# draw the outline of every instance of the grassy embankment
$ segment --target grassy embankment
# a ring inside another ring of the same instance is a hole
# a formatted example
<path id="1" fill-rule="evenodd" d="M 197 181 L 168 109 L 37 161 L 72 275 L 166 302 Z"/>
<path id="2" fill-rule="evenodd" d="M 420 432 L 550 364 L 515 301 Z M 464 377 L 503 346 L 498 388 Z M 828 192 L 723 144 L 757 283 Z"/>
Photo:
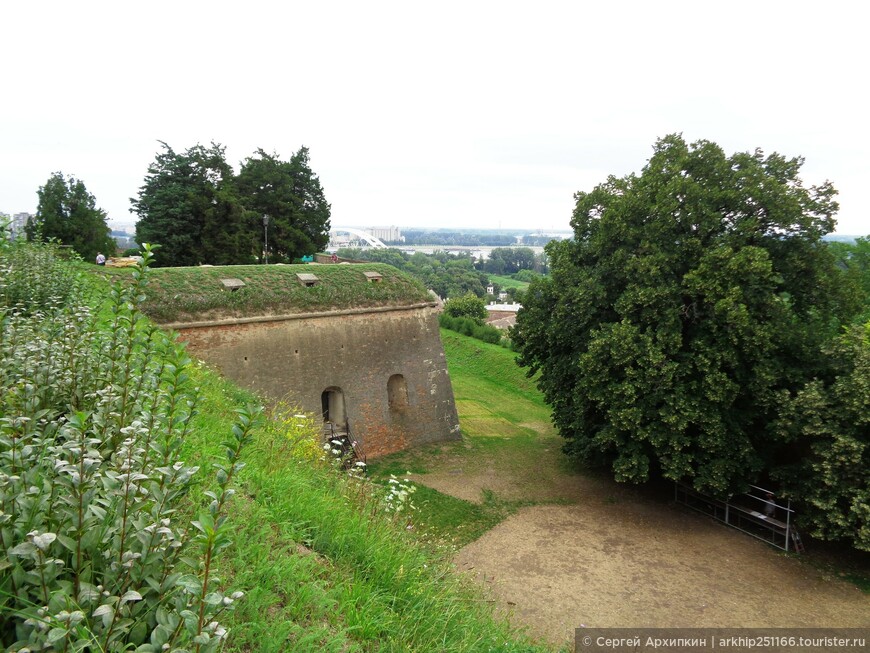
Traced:
<path id="1" fill-rule="evenodd" d="M 244 588 L 248 595 L 226 622 L 232 633 L 228 651 L 542 651 L 547 649 L 531 645 L 492 615 L 490 607 L 465 580 L 456 578 L 450 570 L 448 549 L 421 545 L 405 528 L 405 516 L 390 519 L 370 491 L 336 473 L 293 455 L 293 443 L 274 424 L 263 432 L 248 458 L 233 509 L 234 543 L 219 570 L 233 588 Z M 186 447 L 192 456 L 205 460 L 219 455 L 221 435 L 231 428 L 234 407 L 256 398 L 200 366 L 193 373 L 203 392 L 203 404 Z"/>
<path id="2" fill-rule="evenodd" d="M 519 281 L 509 276 L 491 275 L 488 275 L 490 282 L 498 284 L 502 289 L 515 288 L 526 290 L 530 284 L 526 282 Z"/>
<path id="3" fill-rule="evenodd" d="M 422 547 L 403 529 L 404 521 L 390 519 L 365 489 L 334 472 L 293 457 L 291 441 L 274 430 L 264 432 L 252 451 L 247 452 L 247 464 L 233 509 L 234 543 L 220 569 L 230 586 L 247 590 L 247 596 L 226 623 L 231 628 L 230 651 L 524 651 L 545 650 L 524 643 L 502 623 L 494 620 L 485 601 L 450 572 L 445 553 Z M 231 427 L 233 407 L 250 400 L 251 396 L 201 367 L 194 372 L 205 397 L 195 428 L 186 445 L 191 454 L 205 460 L 218 455 L 220 435 Z"/>
<path id="4" fill-rule="evenodd" d="M 340 652 L 544 651 L 549 649 L 529 643 L 503 620 L 493 617 L 491 606 L 470 582 L 454 574 L 449 559 L 453 549 L 424 544 L 405 528 L 406 516 L 386 513 L 377 488 L 315 461 L 319 435 L 315 423 L 301 424 L 290 407 L 281 421 L 267 420 L 243 458 L 247 465 L 237 478 L 237 493 L 230 505 L 233 543 L 216 562 L 223 587 L 247 592 L 234 611 L 221 618 L 230 631 L 227 651 L 333 651 Z M 204 506 L 202 492 L 211 487 L 211 463 L 222 459 L 222 443 L 232 428 L 237 406 L 259 402 L 258 398 L 226 381 L 198 363 L 189 367 L 190 380 L 200 388 L 198 412 L 184 446 L 184 460 L 201 465 L 202 485 L 191 494 L 190 503 Z M 149 291 L 157 295 L 171 285 L 162 280 L 174 278 L 170 270 L 155 271 Z M 358 274 L 349 266 L 334 266 L 317 276 Z M 383 292 L 391 286 L 371 284 L 372 292 Z M 225 303 L 229 294 L 218 296 Z"/>
<path id="5" fill-rule="evenodd" d="M 432 301 L 432 297 L 420 281 L 390 266 L 376 263 L 325 265 L 216 266 L 153 269 L 150 273 L 148 297 L 142 308 L 151 318 L 160 323 L 218 318 L 307 312 L 403 305 Z M 132 270 L 128 268 L 108 268 L 100 271 L 110 278 L 127 278 Z M 316 275 L 320 281 L 314 287 L 304 287 L 296 278 L 297 273 Z M 245 286 L 235 291 L 227 290 L 220 281 L 225 278 L 236 278 L 244 282 Z M 365 277 L 365 270 L 382 274 L 382 279 L 374 284 Z"/>
<path id="6" fill-rule="evenodd" d="M 373 463 L 369 470 L 377 479 L 411 472 L 411 478 L 439 469 L 461 467 L 464 473 L 473 475 L 491 468 L 508 468 L 515 487 L 507 493 L 483 487 L 477 501 L 455 498 L 418 483 L 414 498 L 420 530 L 459 547 L 475 539 L 523 506 L 565 501 L 535 493 L 535 486 L 540 479 L 574 473 L 559 454 L 560 442 L 550 422 L 549 411 L 534 383 L 516 364 L 514 352 L 443 329 L 441 333 L 460 418 L 463 442 L 434 445 L 391 455 Z"/>

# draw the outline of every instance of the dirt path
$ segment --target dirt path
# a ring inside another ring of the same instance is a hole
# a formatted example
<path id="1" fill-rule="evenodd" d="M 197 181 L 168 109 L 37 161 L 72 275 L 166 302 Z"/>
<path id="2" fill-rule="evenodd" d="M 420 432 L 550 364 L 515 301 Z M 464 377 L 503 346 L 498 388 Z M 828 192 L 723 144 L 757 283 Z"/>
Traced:
<path id="1" fill-rule="evenodd" d="M 870 597 L 842 579 L 830 577 L 800 559 L 785 556 L 769 546 L 702 516 L 644 495 L 639 489 L 616 484 L 604 478 L 559 471 L 557 442 L 547 437 L 534 461 L 501 461 L 496 458 L 472 461 L 448 455 L 437 461 L 430 474 L 415 475 L 415 479 L 443 492 L 469 500 L 479 500 L 484 488 L 505 499 L 568 500 L 571 504 L 526 507 L 456 554 L 456 565 L 486 583 L 499 607 L 511 613 L 515 624 L 528 626 L 532 634 L 558 645 L 572 641 L 574 628 L 584 625 L 590 627 L 772 627 L 817 626 L 870 627 Z"/>

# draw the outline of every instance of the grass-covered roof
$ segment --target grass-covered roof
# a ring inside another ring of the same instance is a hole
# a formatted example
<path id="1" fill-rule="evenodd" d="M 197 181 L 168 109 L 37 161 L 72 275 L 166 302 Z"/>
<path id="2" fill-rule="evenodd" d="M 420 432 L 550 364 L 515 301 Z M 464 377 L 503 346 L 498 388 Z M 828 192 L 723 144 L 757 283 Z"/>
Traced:
<path id="1" fill-rule="evenodd" d="M 326 264 L 219 266 L 160 268 L 149 270 L 147 297 L 142 309 L 154 320 L 161 323 L 188 322 L 221 319 L 295 314 L 339 310 L 409 305 L 431 301 L 431 297 L 420 281 L 388 265 L 373 263 L 359 264 Z M 240 279 L 245 285 L 234 290 L 222 283 L 226 279 Z M 317 277 L 316 285 L 305 286 L 298 275 L 313 275 Z M 380 281 L 371 281 L 366 271 L 381 274 Z M 109 270 L 108 275 L 129 274 L 129 270 Z"/>

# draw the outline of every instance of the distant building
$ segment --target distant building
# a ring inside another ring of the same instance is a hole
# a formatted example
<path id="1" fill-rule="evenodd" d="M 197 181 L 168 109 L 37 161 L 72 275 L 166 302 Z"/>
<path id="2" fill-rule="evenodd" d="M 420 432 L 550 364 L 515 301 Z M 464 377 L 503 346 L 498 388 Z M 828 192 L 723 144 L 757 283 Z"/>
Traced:
<path id="1" fill-rule="evenodd" d="M 486 308 L 488 315 L 486 323 L 499 329 L 506 330 L 515 325 L 517 312 L 521 308 L 521 304 L 515 302 L 509 303 L 511 304 L 491 302 Z"/>
<path id="2" fill-rule="evenodd" d="M 34 217 L 34 214 L 24 212 L 20 213 L 17 213 L 12 216 L 10 227 L 11 233 L 13 237 L 23 236 L 28 220 Z"/>
<path id="3" fill-rule="evenodd" d="M 404 242 L 404 239 L 399 228 L 394 226 L 390 226 L 388 227 L 370 227 L 365 230 L 370 235 L 383 241 Z"/>

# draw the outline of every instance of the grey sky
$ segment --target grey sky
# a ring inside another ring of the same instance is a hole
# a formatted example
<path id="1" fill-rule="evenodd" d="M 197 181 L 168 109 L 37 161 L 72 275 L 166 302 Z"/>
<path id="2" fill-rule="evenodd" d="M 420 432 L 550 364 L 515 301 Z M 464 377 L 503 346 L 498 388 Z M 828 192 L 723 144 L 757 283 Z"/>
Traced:
<path id="1" fill-rule="evenodd" d="M 840 191 L 839 234 L 870 234 L 870 143 L 866 83 L 869 45 L 864 4 L 850 1 L 612 2 L 326 2 L 5 2 L 0 9 L 3 100 L 0 104 L 0 212 L 35 211 L 37 190 L 56 169 L 81 178 L 116 225 L 136 222 L 128 207 L 163 139 L 177 150 L 212 140 L 226 145 L 228 160 L 236 167 L 259 146 L 287 158 L 305 144 L 333 209 L 333 225 L 567 229 L 576 190 L 589 190 L 609 174 L 623 175 L 642 168 L 657 137 L 673 132 L 717 142 L 729 153 L 760 148 L 806 159 L 802 177 L 807 185 L 831 179 Z"/>

